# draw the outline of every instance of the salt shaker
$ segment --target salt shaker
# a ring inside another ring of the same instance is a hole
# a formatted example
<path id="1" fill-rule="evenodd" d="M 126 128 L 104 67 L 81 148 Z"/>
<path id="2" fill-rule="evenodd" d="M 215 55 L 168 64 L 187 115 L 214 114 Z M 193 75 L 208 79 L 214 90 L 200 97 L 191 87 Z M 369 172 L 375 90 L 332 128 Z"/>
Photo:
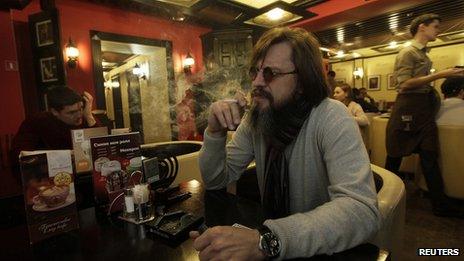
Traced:
<path id="1" fill-rule="evenodd" d="M 133 192 L 131 188 L 125 188 L 124 191 L 124 201 L 125 205 L 124 210 L 124 216 L 127 217 L 133 217 L 134 215 L 134 201 Z"/>

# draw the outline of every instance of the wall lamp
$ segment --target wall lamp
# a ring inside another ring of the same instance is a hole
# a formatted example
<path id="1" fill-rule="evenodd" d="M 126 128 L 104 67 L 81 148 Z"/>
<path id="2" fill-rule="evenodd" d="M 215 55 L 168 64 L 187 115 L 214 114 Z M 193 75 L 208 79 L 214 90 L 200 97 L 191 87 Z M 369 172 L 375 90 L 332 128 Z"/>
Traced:
<path id="1" fill-rule="evenodd" d="M 66 46 L 65 51 L 66 55 L 68 59 L 67 63 L 70 68 L 75 68 L 77 64 L 77 62 L 79 55 L 79 51 L 75 45 L 71 38 L 69 38 L 69 40 Z"/>
<path id="2" fill-rule="evenodd" d="M 183 59 L 184 72 L 187 73 L 191 73 L 191 68 L 194 64 L 195 62 L 193 57 L 189 52 L 188 54 L 184 60 Z"/>
<path id="3" fill-rule="evenodd" d="M 142 68 L 137 62 L 132 70 L 132 73 L 142 79 L 146 79 L 147 77 L 146 72 L 147 71 L 143 69 L 145 68 Z"/>
<path id="4" fill-rule="evenodd" d="M 353 72 L 353 74 L 355 78 L 356 79 L 358 80 L 363 78 L 364 74 L 363 68 L 359 67 L 357 67 Z"/>

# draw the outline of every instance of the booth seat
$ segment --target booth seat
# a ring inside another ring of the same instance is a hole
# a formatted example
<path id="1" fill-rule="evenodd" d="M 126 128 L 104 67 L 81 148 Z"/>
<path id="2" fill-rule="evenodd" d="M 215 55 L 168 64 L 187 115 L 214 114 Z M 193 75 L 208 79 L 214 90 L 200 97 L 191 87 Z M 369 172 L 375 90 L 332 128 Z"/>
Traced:
<path id="1" fill-rule="evenodd" d="M 381 227 L 374 238 L 372 238 L 369 242 L 376 245 L 381 249 L 389 251 L 391 255 L 391 260 L 399 260 L 399 254 L 402 248 L 405 222 L 406 202 L 406 192 L 404 183 L 398 176 L 391 172 L 378 166 L 371 164 L 377 191 L 379 212 L 381 216 Z"/>
<path id="2" fill-rule="evenodd" d="M 141 150 L 142 156 L 147 157 L 155 157 L 160 153 L 164 153 L 169 155 L 176 156 L 179 164 L 178 173 L 176 178 L 172 184 L 173 186 L 179 184 L 180 182 L 187 181 L 194 179 L 200 182 L 202 182 L 198 161 L 199 153 L 203 143 L 198 141 L 171 141 L 169 142 L 164 142 L 152 143 L 141 145 Z"/>
<path id="3" fill-rule="evenodd" d="M 385 167 L 386 155 L 387 157 L 385 140 L 386 138 L 386 130 L 387 124 L 389 119 L 384 117 L 376 116 L 378 117 L 373 117 L 370 128 L 370 141 L 371 151 L 370 155 L 371 163 L 381 167 Z M 415 173 L 416 169 L 416 163 L 418 160 L 418 155 L 414 154 L 403 158 L 400 168 L 400 171 L 403 172 Z"/>
<path id="4" fill-rule="evenodd" d="M 444 185 L 444 191 L 447 196 L 464 200 L 464 158 L 463 160 L 464 152 L 464 126 L 442 125 L 438 127 L 440 150 L 438 161 L 443 179 Z M 417 185 L 423 190 L 427 190 L 427 187 L 419 161 L 417 164 L 417 171 L 415 180 Z"/>
<path id="5" fill-rule="evenodd" d="M 364 114 L 367 116 L 369 123 L 369 125 L 364 126 L 360 126 L 361 135 L 367 151 L 370 156 L 371 150 L 371 129 L 372 121 L 374 117 L 379 115 L 379 113 L 375 113 L 369 112 Z"/>

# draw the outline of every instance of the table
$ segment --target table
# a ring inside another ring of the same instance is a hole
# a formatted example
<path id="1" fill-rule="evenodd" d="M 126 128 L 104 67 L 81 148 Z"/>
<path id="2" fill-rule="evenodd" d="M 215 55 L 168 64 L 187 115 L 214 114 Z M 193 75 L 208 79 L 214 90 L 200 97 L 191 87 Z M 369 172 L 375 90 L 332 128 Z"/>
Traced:
<path id="1" fill-rule="evenodd" d="M 80 229 L 51 238 L 33 245 L 29 245 L 27 229 L 22 203 L 22 198 L 16 197 L 2 202 L 0 206 L 6 215 L 2 219 L 9 221 L 9 225 L 0 227 L 0 238 L 2 239 L 0 255 L 0 260 L 121 260 L 198 260 L 198 254 L 193 247 L 193 240 L 187 240 L 178 245 L 170 245 L 161 239 L 151 235 L 144 227 L 125 222 L 115 217 L 108 217 L 97 207 L 86 208 L 79 211 Z M 182 209 L 191 212 L 196 215 L 204 215 L 206 224 L 210 227 L 216 225 L 231 225 L 236 222 L 249 227 L 255 227 L 264 221 L 261 208 L 257 203 L 228 193 L 224 190 L 216 191 L 205 191 L 201 183 L 195 180 L 179 184 L 181 191 L 188 191 L 192 192 L 192 197 L 183 202 L 174 205 L 170 210 Z M 318 260 L 375 260 L 384 253 L 379 254 L 379 250 L 375 245 L 365 244 L 331 256 L 314 257 Z"/>

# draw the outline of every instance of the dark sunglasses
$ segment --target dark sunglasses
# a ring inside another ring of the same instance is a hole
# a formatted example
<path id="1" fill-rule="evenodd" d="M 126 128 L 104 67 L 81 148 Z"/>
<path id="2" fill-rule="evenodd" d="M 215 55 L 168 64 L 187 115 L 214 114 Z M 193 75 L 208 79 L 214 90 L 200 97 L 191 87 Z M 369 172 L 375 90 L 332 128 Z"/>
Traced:
<path id="1" fill-rule="evenodd" d="M 296 74 L 297 72 L 297 70 L 296 69 L 290 72 L 274 72 L 270 67 L 266 67 L 262 69 L 262 71 L 263 77 L 265 82 L 268 84 L 274 80 L 276 78 L 283 75 L 292 74 Z M 249 73 L 251 80 L 254 80 L 258 74 L 261 69 L 260 69 L 256 67 L 251 67 Z"/>

